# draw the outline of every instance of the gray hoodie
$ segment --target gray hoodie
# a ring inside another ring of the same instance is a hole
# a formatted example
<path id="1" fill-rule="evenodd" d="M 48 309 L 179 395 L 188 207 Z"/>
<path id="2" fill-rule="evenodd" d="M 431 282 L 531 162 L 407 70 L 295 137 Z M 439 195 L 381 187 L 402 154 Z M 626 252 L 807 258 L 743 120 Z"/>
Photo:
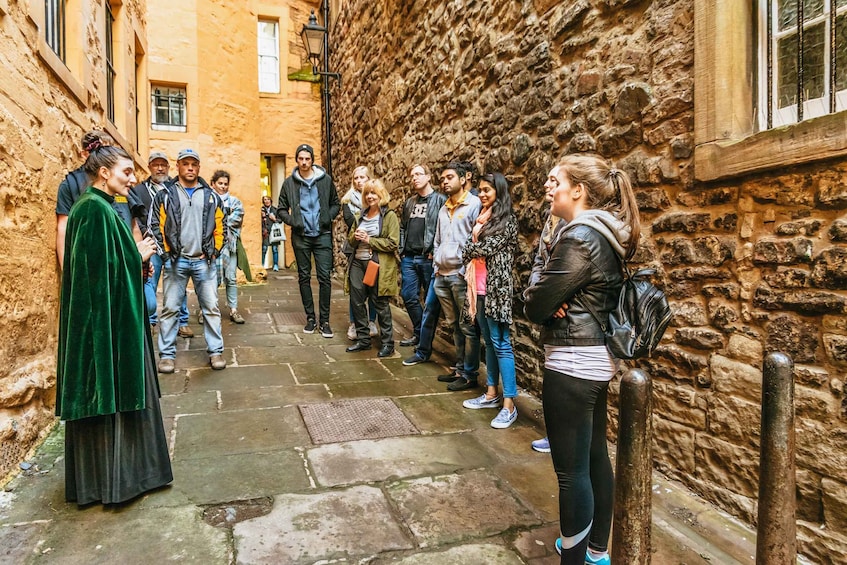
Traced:
<path id="1" fill-rule="evenodd" d="M 467 241 L 480 212 L 481 204 L 479 198 L 468 192 L 463 202 L 457 206 L 451 216 L 446 203 L 440 208 L 434 241 L 433 258 L 433 265 L 435 274 L 444 276 L 464 273 L 464 269 L 461 250 Z"/>

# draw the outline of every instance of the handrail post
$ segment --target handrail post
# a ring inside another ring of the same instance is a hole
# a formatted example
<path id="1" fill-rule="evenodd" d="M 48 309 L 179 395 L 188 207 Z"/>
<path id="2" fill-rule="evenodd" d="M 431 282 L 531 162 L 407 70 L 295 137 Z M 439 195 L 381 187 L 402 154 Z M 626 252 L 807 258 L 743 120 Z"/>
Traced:
<path id="1" fill-rule="evenodd" d="M 611 562 L 616 564 L 643 565 L 650 563 L 652 472 L 652 381 L 647 373 L 638 369 L 630 369 L 621 379 L 618 435 L 616 465 L 616 483 L 614 499 L 614 522 L 611 552 Z"/>
<path id="2" fill-rule="evenodd" d="M 794 368 L 792 358 L 782 353 L 771 353 L 764 360 L 763 375 L 757 537 L 756 560 L 757 565 L 787 565 L 796 563 L 796 498 L 794 400 Z"/>

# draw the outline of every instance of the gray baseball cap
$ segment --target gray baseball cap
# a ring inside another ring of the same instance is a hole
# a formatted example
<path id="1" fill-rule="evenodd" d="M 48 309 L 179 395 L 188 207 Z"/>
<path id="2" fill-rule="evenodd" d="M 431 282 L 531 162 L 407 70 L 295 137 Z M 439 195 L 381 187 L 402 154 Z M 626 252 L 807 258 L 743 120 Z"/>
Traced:
<path id="1" fill-rule="evenodd" d="M 157 159 L 162 159 L 167 162 L 169 162 L 169 160 L 166 154 L 162 152 L 157 151 L 151 153 L 148 160 L 148 164 Z"/>

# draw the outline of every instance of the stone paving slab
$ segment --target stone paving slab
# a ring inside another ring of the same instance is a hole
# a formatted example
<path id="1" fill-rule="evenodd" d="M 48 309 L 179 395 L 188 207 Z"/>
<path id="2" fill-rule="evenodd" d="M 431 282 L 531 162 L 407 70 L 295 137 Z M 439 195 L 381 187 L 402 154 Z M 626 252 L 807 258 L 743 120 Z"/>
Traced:
<path id="1" fill-rule="evenodd" d="M 131 563 L 134 558 L 136 563 L 195 563 L 199 565 L 229 565 L 232 555 L 226 532 L 208 525 L 202 521 L 199 509 L 192 507 L 143 509 L 133 506 L 111 509 L 96 506 L 77 513 L 74 520 L 53 521 L 42 531 L 36 544 L 29 549 L 38 556 L 32 560 L 41 563 L 68 565 L 89 565 L 93 563 Z"/>
<path id="2" fill-rule="evenodd" d="M 214 412 L 218 410 L 218 394 L 214 391 L 208 391 L 204 392 L 186 393 L 172 395 L 163 395 L 160 400 L 162 413 L 165 417 L 178 415 Z"/>
<path id="3" fill-rule="evenodd" d="M 461 473 L 394 482 L 386 485 L 386 491 L 395 504 L 399 513 L 414 535 L 421 548 L 432 547 L 495 535 L 515 527 L 527 527 L 541 524 L 541 519 L 516 498 L 512 491 L 497 476 L 486 470 L 479 470 Z"/>
<path id="4" fill-rule="evenodd" d="M 470 434 L 456 434 L 456 435 L 368 440 L 325 445 L 307 450 L 306 455 L 319 486 L 331 487 L 401 478 L 435 474 L 439 475 L 463 469 L 473 469 L 491 464 L 492 458 L 488 451 Z"/>
<path id="5" fill-rule="evenodd" d="M 230 367 L 222 371 L 215 371 L 210 368 L 194 369 L 189 372 L 186 388 L 186 392 L 197 392 L 209 390 L 232 391 L 247 390 L 271 386 L 289 386 L 295 384 L 294 378 L 288 364 L 279 364 L 274 366 Z M 164 378 L 172 378 L 171 374 Z"/>
<path id="6" fill-rule="evenodd" d="M 327 357 L 324 351 L 318 347 L 305 347 L 299 345 L 295 346 L 279 346 L 271 348 L 265 347 L 240 347 L 235 350 L 238 366 L 264 365 L 295 362 L 300 363 L 323 363 L 327 361 Z"/>
<path id="7" fill-rule="evenodd" d="M 419 553 L 390 561 L 398 565 L 479 565 L 486 564 L 509 565 L 523 565 L 524 563 L 518 555 L 503 546 L 490 544 L 470 544 L 451 548 L 445 551 L 436 551 L 425 553 Z"/>
<path id="8" fill-rule="evenodd" d="M 193 504 L 210 504 L 257 498 L 273 493 L 303 492 L 311 487 L 305 468 L 305 463 L 300 453 L 293 449 L 288 449 L 269 453 L 256 453 L 222 456 L 209 459 L 176 460 L 173 465 L 174 479 L 172 490 L 180 492 Z"/>
<path id="9" fill-rule="evenodd" d="M 387 551 L 413 549 L 414 545 L 394 519 L 391 509 L 381 490 L 370 486 L 356 486 L 348 489 L 303 495 L 292 494 L 277 496 L 272 511 L 267 515 L 236 524 L 233 531 L 238 564 L 309 564 L 324 560 L 373 555 Z"/>
<path id="10" fill-rule="evenodd" d="M 311 445 L 311 441 L 296 407 L 285 407 L 263 410 L 235 411 L 185 416 L 178 419 L 176 425 L 176 439 L 173 455 L 173 460 L 206 459 L 227 455 L 265 452 L 298 446 Z"/>
<path id="11" fill-rule="evenodd" d="M 28 559 L 32 560 L 37 550 L 39 540 L 43 538 L 50 522 L 44 521 L 35 522 L 8 526 L 0 526 L 0 563 L 13 564 L 26 563 Z"/>
<path id="12" fill-rule="evenodd" d="M 158 374 L 158 378 L 160 389 L 160 393 L 163 395 L 184 393 L 188 385 L 188 374 L 185 372 L 177 372 L 172 374 Z"/>
<path id="13" fill-rule="evenodd" d="M 221 393 L 221 410 L 242 410 L 290 406 L 301 404 L 330 401 L 331 396 L 325 385 L 314 384 L 312 385 L 305 385 L 274 387 L 264 387 L 253 389 L 227 391 Z"/>
<path id="14" fill-rule="evenodd" d="M 432 383 L 417 379 L 393 379 L 387 380 L 347 383 L 335 383 L 327 385 L 330 391 L 334 396 L 342 398 L 350 398 L 380 396 L 406 396 L 437 393 Z"/>
<path id="15" fill-rule="evenodd" d="M 326 383 L 372 381 L 377 381 L 393 379 L 393 375 L 380 363 L 375 360 L 365 360 L 360 359 L 343 362 L 335 362 L 325 361 L 321 363 L 313 363 L 291 362 L 291 368 L 298 383 L 304 384 L 309 383 Z"/>
<path id="16" fill-rule="evenodd" d="M 397 404 L 422 433 L 446 433 L 470 430 L 478 426 L 484 415 L 471 413 L 484 412 L 490 415 L 489 420 L 494 417 L 494 410 L 481 410 L 473 411 L 465 409 L 460 405 L 463 400 L 481 394 L 482 389 L 475 389 L 470 392 L 447 392 L 424 396 L 402 397 L 394 400 Z"/>
<path id="17" fill-rule="evenodd" d="M 225 339 L 225 346 L 236 348 L 236 353 L 240 347 L 266 347 L 297 346 L 301 344 L 296 335 L 288 333 L 273 333 L 275 334 L 257 335 L 239 335 L 227 336 Z"/>

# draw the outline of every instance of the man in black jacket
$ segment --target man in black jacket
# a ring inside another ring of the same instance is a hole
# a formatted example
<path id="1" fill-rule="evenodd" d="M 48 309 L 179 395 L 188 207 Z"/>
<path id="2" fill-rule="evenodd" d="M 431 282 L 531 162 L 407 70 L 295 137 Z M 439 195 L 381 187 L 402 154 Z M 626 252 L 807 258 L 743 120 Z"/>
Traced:
<path id="1" fill-rule="evenodd" d="M 333 264 L 332 221 L 340 213 L 340 201 L 332 178 L 320 167 L 313 164 L 314 152 L 311 146 L 302 143 L 296 150 L 297 169 L 283 183 L 279 196 L 277 215 L 285 224 L 291 226 L 292 236 L 291 241 L 297 265 L 300 293 L 307 320 L 303 333 L 312 334 L 318 326 L 322 337 L 330 338 L 334 335 L 329 324 L 331 285 L 330 275 Z M 310 284 L 312 258 L 314 258 L 319 286 L 319 327 L 316 321 L 313 297 Z"/>

